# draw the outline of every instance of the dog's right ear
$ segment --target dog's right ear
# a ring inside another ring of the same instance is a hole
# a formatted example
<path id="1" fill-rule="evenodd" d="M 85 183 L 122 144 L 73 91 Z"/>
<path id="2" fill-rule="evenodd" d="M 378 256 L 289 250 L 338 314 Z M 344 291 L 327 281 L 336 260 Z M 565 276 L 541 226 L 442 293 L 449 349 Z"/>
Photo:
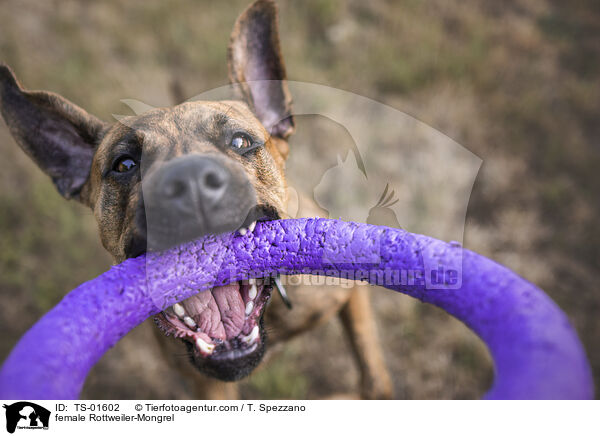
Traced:
<path id="1" fill-rule="evenodd" d="M 281 53 L 277 23 L 277 8 L 272 0 L 257 0 L 246 9 L 237 20 L 232 31 L 228 53 L 230 82 L 239 86 L 242 96 L 268 131 L 273 135 L 286 139 L 294 131 L 294 122 L 292 117 L 291 98 L 286 81 L 286 71 Z"/>
<path id="2" fill-rule="evenodd" d="M 94 153 L 108 125 L 57 94 L 41 91 L 24 91 L 7 65 L 0 64 L 0 111 L 13 136 L 19 145 L 37 164 L 43 171 L 51 177 L 59 192 L 66 198 L 79 198 L 80 190 L 88 178 Z"/>

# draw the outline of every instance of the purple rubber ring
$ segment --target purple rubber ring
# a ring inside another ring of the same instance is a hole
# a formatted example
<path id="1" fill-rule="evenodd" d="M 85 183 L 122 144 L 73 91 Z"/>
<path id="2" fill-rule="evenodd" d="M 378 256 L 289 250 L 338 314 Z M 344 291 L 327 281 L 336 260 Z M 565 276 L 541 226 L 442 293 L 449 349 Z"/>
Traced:
<path id="1" fill-rule="evenodd" d="M 424 284 L 385 286 L 441 308 L 466 324 L 487 344 L 495 364 L 495 380 L 485 399 L 591 399 L 594 395 L 592 373 L 581 343 L 565 315 L 550 298 L 539 289 L 503 266 L 459 246 L 396 229 L 324 219 L 298 219 L 258 223 L 253 234 L 209 236 L 153 256 L 154 268 L 148 268 L 150 259 L 143 256 L 123 262 L 96 278 L 77 287 L 28 331 L 12 351 L 0 370 L 0 396 L 4 399 L 76 399 L 92 366 L 121 338 L 151 315 L 212 285 L 241 279 L 256 271 L 264 272 L 264 276 L 276 273 L 289 274 L 321 272 L 334 277 L 350 270 L 372 279 L 374 271 L 401 270 L 424 271 L 424 264 L 436 264 L 448 269 L 462 270 L 462 283 L 458 289 L 428 290 Z M 352 259 L 342 264 L 329 262 L 327 253 L 336 253 L 339 259 Z M 162 302 L 158 304 L 153 289 L 160 284 Z M 217 252 L 220 262 L 212 262 Z"/>

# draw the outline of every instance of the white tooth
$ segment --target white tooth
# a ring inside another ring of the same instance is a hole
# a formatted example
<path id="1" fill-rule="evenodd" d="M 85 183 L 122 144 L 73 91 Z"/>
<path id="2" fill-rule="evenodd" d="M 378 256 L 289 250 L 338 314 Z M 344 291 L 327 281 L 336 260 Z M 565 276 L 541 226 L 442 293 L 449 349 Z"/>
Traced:
<path id="1" fill-rule="evenodd" d="M 185 316 L 185 312 L 184 308 L 181 304 L 177 303 L 176 303 L 172 306 L 173 308 L 173 310 L 178 317 L 182 318 Z"/>
<path id="2" fill-rule="evenodd" d="M 251 300 L 255 300 L 253 299 L 256 298 L 257 294 L 257 288 L 256 284 L 253 283 L 250 288 L 249 291 L 248 295 Z"/>
<path id="3" fill-rule="evenodd" d="M 249 301 L 246 305 L 245 312 L 246 315 L 249 315 L 252 311 L 254 307 L 254 305 L 253 301 Z"/>
<path id="4" fill-rule="evenodd" d="M 247 344 L 251 344 L 257 340 L 259 336 L 259 327 L 255 325 L 251 332 L 248 336 L 242 337 L 242 341 L 246 343 Z"/>
<path id="5" fill-rule="evenodd" d="M 196 346 L 203 352 L 208 354 L 212 354 L 213 350 L 215 349 L 215 345 L 214 344 L 210 344 L 206 342 L 202 339 L 197 337 L 196 342 Z"/>
<path id="6" fill-rule="evenodd" d="M 189 327 L 191 328 L 195 328 L 196 327 L 196 323 L 195 322 L 191 317 L 187 316 L 186 315 L 183 319 L 184 323 Z"/>
<path id="7" fill-rule="evenodd" d="M 249 232 L 253 232 L 254 229 L 256 224 L 256 221 L 253 221 L 249 226 L 248 228 Z"/>
<path id="8" fill-rule="evenodd" d="M 249 278 L 248 280 L 248 284 L 252 285 L 256 284 L 256 279 L 254 278 Z"/>
<path id="9" fill-rule="evenodd" d="M 247 229 L 243 227 L 238 230 L 241 235 L 244 236 L 246 234 L 247 230 Z"/>

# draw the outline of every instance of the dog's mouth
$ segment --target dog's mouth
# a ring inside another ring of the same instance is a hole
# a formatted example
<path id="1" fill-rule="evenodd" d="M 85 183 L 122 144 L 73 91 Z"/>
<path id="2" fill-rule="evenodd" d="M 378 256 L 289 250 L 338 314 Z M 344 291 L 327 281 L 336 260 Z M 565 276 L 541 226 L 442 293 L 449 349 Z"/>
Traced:
<path id="1" fill-rule="evenodd" d="M 240 281 L 203 291 L 164 310 L 153 318 L 156 324 L 166 335 L 181 339 L 187 346 L 192 363 L 201 371 L 222 380 L 228 381 L 241 379 L 249 374 L 259 363 L 264 353 L 266 337 L 262 324 L 262 317 L 273 287 L 278 282 L 275 278 L 265 277 Z M 257 221 L 267 221 L 280 218 L 275 209 L 268 206 L 257 206 L 252 208 L 243 221 L 234 231 L 237 237 L 243 237 L 248 233 L 252 233 Z M 144 237 L 139 244 L 134 237 L 128 248 L 128 255 L 144 253 L 151 248 Z M 170 248 L 174 241 L 181 242 L 178 238 L 157 248 Z M 184 241 L 190 238 L 179 238 Z"/>
<path id="2" fill-rule="evenodd" d="M 166 309 L 155 317 L 156 324 L 168 336 L 172 335 L 185 341 L 191 353 L 191 357 L 196 366 L 213 376 L 225 380 L 235 380 L 243 377 L 253 369 L 260 360 L 264 351 L 265 335 L 262 328 L 262 316 L 272 290 L 271 279 L 252 279 L 236 282 L 199 293 Z"/>

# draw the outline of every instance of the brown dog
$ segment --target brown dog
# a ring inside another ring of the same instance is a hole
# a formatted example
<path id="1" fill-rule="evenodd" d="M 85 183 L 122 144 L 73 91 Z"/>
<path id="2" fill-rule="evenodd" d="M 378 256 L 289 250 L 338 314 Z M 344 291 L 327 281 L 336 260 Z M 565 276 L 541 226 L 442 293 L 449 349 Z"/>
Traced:
<path id="1" fill-rule="evenodd" d="M 285 81 L 285 69 L 280 52 L 275 5 L 270 1 L 258 0 L 238 18 L 233 31 L 229 51 L 229 73 L 231 82 L 237 86 L 242 101 L 187 102 L 171 108 L 155 109 L 112 125 L 103 122 L 56 94 L 22 89 L 7 66 L 0 66 L 0 110 L 11 132 L 20 146 L 52 179 L 60 193 L 67 199 L 74 199 L 91 208 L 97 220 L 102 243 L 117 262 L 140 255 L 148 249 L 159 250 L 206 234 L 236 231 L 252 231 L 257 220 L 285 218 L 286 186 L 283 167 L 289 150 L 287 139 L 294 129 L 290 97 Z M 200 372 L 222 381 L 237 380 L 247 375 L 258 365 L 265 350 L 263 314 L 273 286 L 269 279 L 217 287 L 192 297 L 162 312 L 155 320 L 163 332 L 181 339 L 188 348 L 193 366 L 176 359 L 172 363 L 194 381 L 197 395 L 212 398 L 236 397 L 232 387 L 202 376 Z M 294 307 L 290 312 L 279 299 L 272 301 L 265 317 L 274 332 L 269 341 L 277 343 L 309 329 L 339 313 L 349 335 L 361 372 L 363 398 L 388 398 L 391 394 L 391 385 L 378 343 L 366 288 L 358 286 L 351 289 L 329 287 L 318 292 L 313 288 L 289 288 Z M 172 347 L 178 343 L 156 330 L 166 356 L 173 356 Z"/>

